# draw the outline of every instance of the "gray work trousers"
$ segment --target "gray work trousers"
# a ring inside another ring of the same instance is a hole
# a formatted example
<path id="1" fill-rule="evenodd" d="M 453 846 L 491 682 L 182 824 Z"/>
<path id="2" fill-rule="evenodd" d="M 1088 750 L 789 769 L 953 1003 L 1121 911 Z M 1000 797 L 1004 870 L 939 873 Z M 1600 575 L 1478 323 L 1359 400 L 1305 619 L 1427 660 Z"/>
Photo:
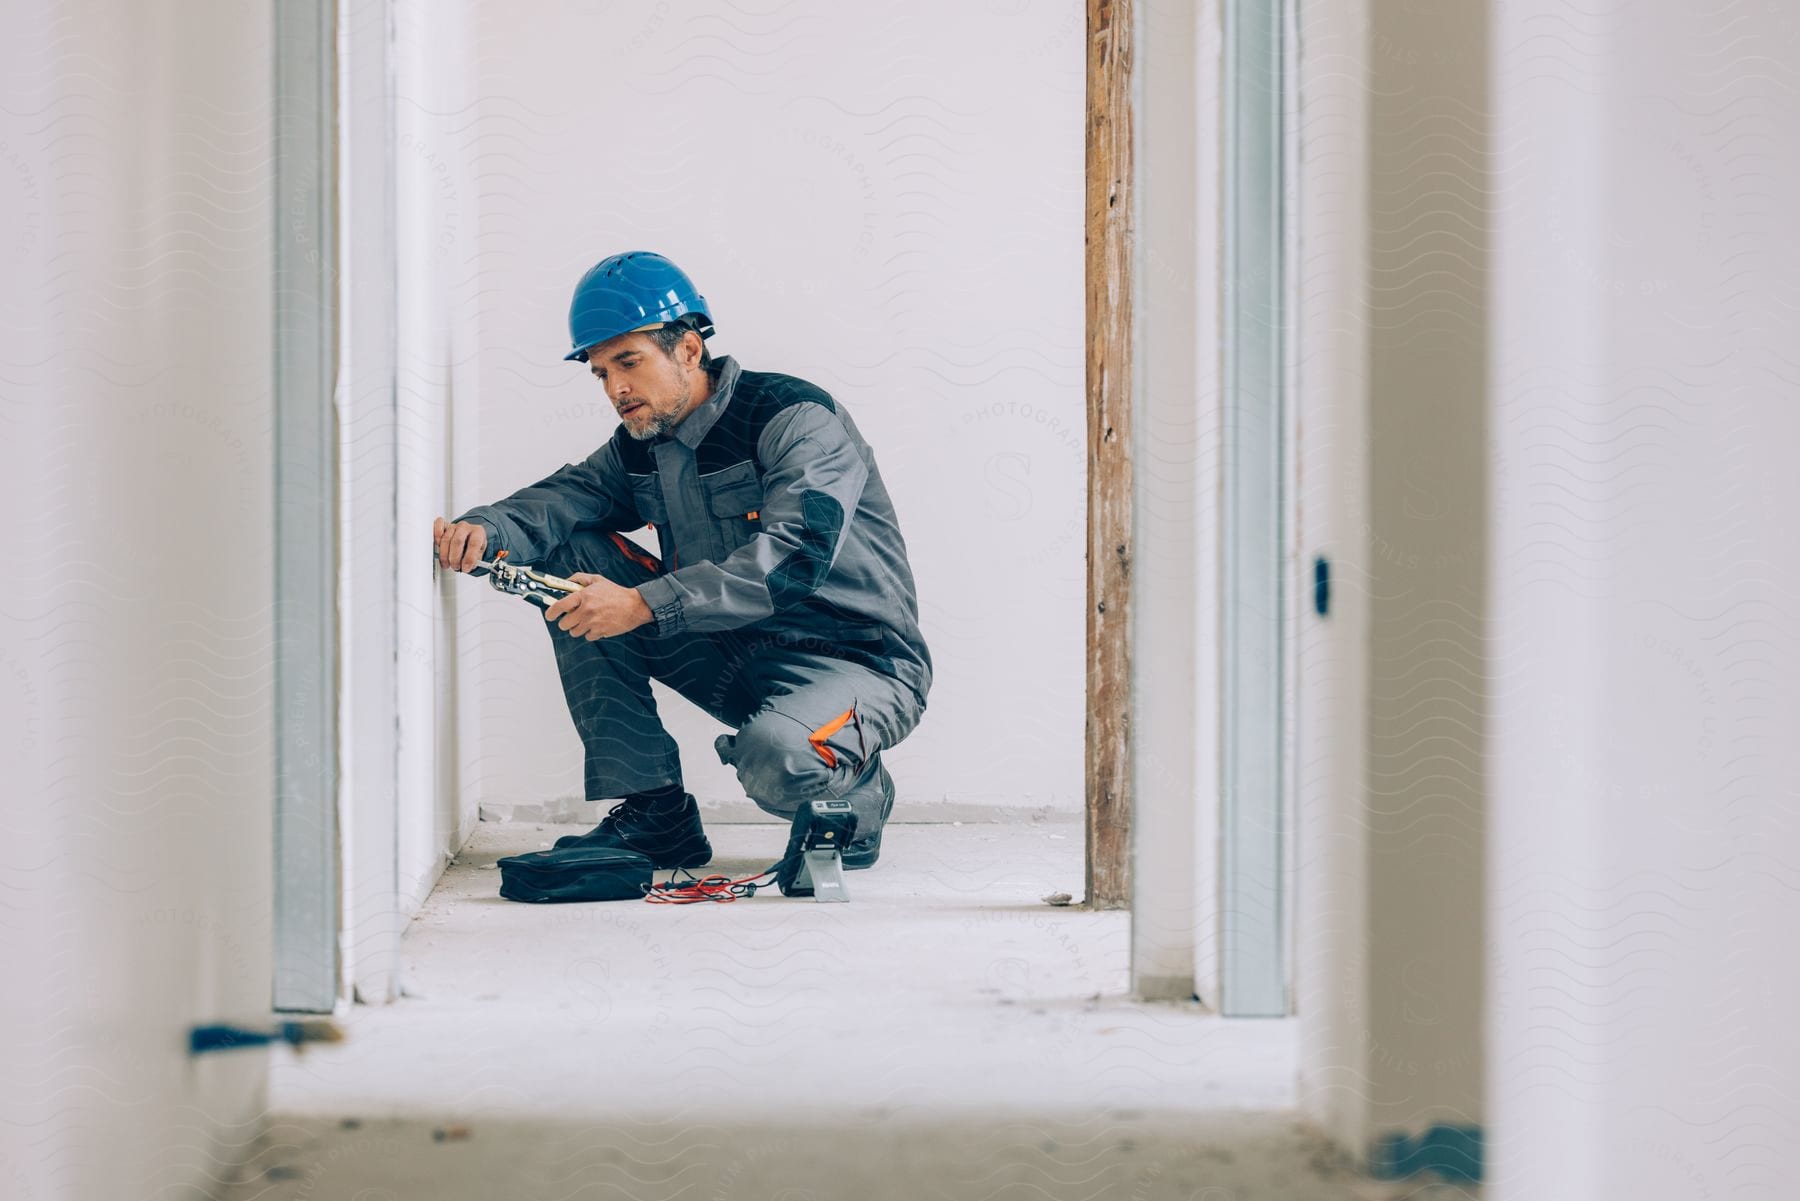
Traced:
<path id="1" fill-rule="evenodd" d="M 651 623 L 622 636 L 588 641 L 548 624 L 569 711 L 585 748 L 586 798 L 593 800 L 616 798 L 682 781 L 679 748 L 661 722 L 648 680 L 658 679 L 737 733 L 718 736 L 714 747 L 722 762 L 733 766 L 749 799 L 770 813 L 789 819 L 804 802 L 818 798 L 849 799 L 865 834 L 882 828 L 884 795 L 891 787 L 880 753 L 908 736 L 923 715 L 919 697 L 907 684 L 872 668 L 832 656 L 829 645 L 796 633 L 737 630 L 657 636 Z M 632 588 L 661 571 L 657 559 L 621 536 L 584 529 L 538 566 L 554 574 L 591 573 Z"/>

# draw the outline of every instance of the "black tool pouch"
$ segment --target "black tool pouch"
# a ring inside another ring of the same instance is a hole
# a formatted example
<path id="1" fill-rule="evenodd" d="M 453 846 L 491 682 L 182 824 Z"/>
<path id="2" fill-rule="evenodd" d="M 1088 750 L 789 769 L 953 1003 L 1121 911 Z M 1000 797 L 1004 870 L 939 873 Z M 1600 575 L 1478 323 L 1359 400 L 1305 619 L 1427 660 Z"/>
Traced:
<path id="1" fill-rule="evenodd" d="M 575 902 L 642 899 L 653 878 L 653 864 L 647 856 L 620 848 L 596 847 L 565 847 L 505 857 L 496 861 L 501 874 L 500 897 L 525 902 Z"/>

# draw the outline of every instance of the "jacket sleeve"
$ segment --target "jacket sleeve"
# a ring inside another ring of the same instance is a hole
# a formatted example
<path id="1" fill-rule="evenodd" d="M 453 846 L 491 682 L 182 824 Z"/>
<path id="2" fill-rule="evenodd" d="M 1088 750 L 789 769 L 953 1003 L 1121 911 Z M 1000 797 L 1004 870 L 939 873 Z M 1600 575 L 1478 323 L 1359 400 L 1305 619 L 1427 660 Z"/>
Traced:
<path id="1" fill-rule="evenodd" d="M 504 548 L 513 562 L 536 563 L 560 547 L 579 525 L 607 530 L 634 530 L 645 523 L 638 515 L 615 445 L 610 441 L 580 463 L 569 464 L 544 479 L 494 503 L 474 507 L 456 520 L 478 522 L 488 529 L 490 553 Z"/>
<path id="2" fill-rule="evenodd" d="M 869 475 L 862 453 L 834 411 L 804 402 L 783 410 L 767 424 L 757 451 L 765 471 L 760 533 L 720 562 L 696 562 L 637 586 L 654 615 L 657 634 L 728 629 L 749 625 L 806 599 L 819 588 L 835 563 Z"/>

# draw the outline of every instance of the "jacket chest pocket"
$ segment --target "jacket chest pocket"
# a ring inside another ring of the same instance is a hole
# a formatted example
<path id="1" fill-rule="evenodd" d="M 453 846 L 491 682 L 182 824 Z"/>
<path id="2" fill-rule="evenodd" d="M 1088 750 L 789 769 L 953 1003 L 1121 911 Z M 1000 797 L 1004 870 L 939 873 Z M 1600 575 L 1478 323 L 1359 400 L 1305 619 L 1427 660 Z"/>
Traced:
<path id="1" fill-rule="evenodd" d="M 661 530 L 668 523 L 668 509 L 662 494 L 659 475 L 653 474 L 630 474 L 628 479 L 638 515 L 645 521 Z"/>
<path id="2" fill-rule="evenodd" d="M 640 517 L 655 529 L 659 554 L 668 568 L 672 569 L 680 563 L 669 526 L 668 507 L 662 495 L 660 477 L 655 474 L 629 474 L 628 478 L 635 506 Z"/>
<path id="3" fill-rule="evenodd" d="M 761 530 L 760 511 L 763 501 L 763 489 L 752 462 L 745 461 L 719 471 L 700 475 L 699 480 L 713 524 L 728 553 L 751 540 Z"/>

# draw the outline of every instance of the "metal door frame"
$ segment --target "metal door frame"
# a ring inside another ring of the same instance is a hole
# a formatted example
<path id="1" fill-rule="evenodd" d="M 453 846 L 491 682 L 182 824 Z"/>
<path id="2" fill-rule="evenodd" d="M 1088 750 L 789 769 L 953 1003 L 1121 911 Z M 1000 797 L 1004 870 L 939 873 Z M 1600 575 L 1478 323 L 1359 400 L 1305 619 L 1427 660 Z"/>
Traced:
<path id="1" fill-rule="evenodd" d="M 338 552 L 337 472 L 338 432 L 334 407 L 337 355 L 336 302 L 336 7 L 333 0 L 275 0 L 274 17 L 273 173 L 275 186 L 274 263 L 274 576 L 276 786 L 273 919 L 274 955 L 273 1004 L 276 1009 L 322 1012 L 333 1010 L 339 996 L 341 900 L 337 799 L 339 771 L 336 589 Z"/>
<path id="2" fill-rule="evenodd" d="M 1221 743 L 1220 879 L 1221 1011 L 1228 1016 L 1283 1016 L 1289 1012 L 1287 913 L 1288 658 L 1285 634 L 1288 616 L 1289 526 L 1287 366 L 1288 227 L 1284 192 L 1287 172 L 1287 0 L 1227 0 L 1224 9 L 1224 151 L 1223 460 L 1221 588 Z"/>

